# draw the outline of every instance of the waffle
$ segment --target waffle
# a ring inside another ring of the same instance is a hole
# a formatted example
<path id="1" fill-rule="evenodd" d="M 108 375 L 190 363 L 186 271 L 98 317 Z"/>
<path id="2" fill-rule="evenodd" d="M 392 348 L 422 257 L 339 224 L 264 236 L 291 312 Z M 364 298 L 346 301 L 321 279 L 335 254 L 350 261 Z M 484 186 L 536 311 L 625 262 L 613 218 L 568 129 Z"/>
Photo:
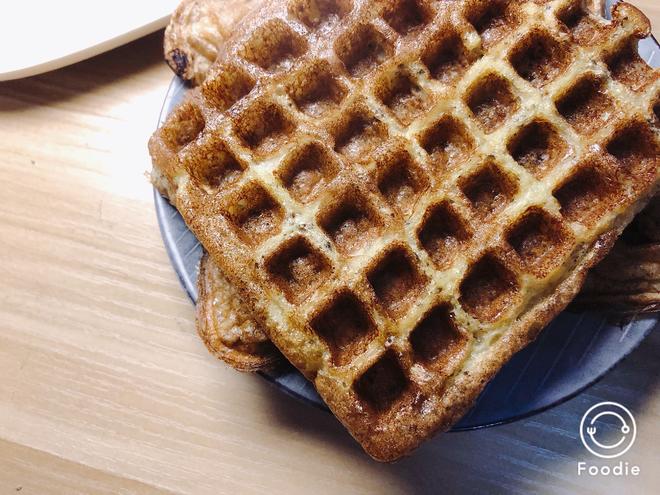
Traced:
<path id="1" fill-rule="evenodd" d="M 660 225 L 658 225 L 660 197 L 655 196 L 651 203 L 627 227 L 608 255 L 590 271 L 580 293 L 571 305 L 575 310 L 592 309 L 623 316 L 660 311 Z M 274 346 L 264 352 L 261 344 L 267 337 L 260 325 L 255 322 L 250 311 L 237 295 L 234 287 L 230 284 L 210 257 L 205 254 L 200 263 L 200 276 L 198 280 L 197 327 L 209 351 L 239 371 L 254 371 L 270 369 L 283 363 L 285 359 Z M 258 346 L 252 345 L 256 335 Z M 218 301 L 231 301 L 220 305 Z"/>
<path id="2" fill-rule="evenodd" d="M 590 272 L 582 290 L 575 302 L 576 307 L 598 308 L 605 309 L 611 313 L 635 315 L 641 313 L 660 311 L 660 197 L 656 196 L 652 201 L 633 221 L 626 229 L 608 256 Z"/>
<path id="3" fill-rule="evenodd" d="M 205 253 L 200 263 L 198 282 L 197 329 L 200 336 L 211 353 L 239 371 L 255 371 L 273 368 L 282 363 L 284 359 L 266 335 L 261 327 L 244 308 L 236 290 L 226 279 L 214 263 Z"/>
<path id="4" fill-rule="evenodd" d="M 181 104 L 150 140 L 154 183 L 166 192 L 187 223 L 240 294 L 275 345 L 312 382 L 331 409 L 371 456 L 394 461 L 436 431 L 447 429 L 465 413 L 490 378 L 577 294 L 588 269 L 609 250 L 619 233 L 658 188 L 658 131 L 650 123 L 660 89 L 659 75 L 640 61 L 633 49 L 636 41 L 651 31 L 647 18 L 628 4 L 617 5 L 611 25 L 583 10 L 581 2 L 510 2 L 454 1 L 430 5 L 417 0 L 362 3 L 295 0 L 271 3 L 245 19 L 223 47 L 206 81 Z"/>
<path id="5" fill-rule="evenodd" d="M 592 270 L 573 305 L 575 309 L 589 308 L 624 315 L 660 311 L 660 227 L 653 218 L 660 214 L 650 209 L 658 207 L 650 205 L 629 225 L 606 258 Z M 266 346 L 262 343 L 267 337 L 246 306 L 237 297 L 236 292 L 210 257 L 205 255 L 201 261 L 199 272 L 205 275 L 198 279 L 197 330 L 211 353 L 239 371 L 253 371 L 269 369 L 283 362 L 284 358 L 274 346 Z M 179 76 L 196 86 L 205 79 L 211 64 L 217 56 L 217 46 L 228 37 L 232 28 L 255 2 L 224 0 L 184 0 L 173 16 L 165 33 L 165 50 L 168 63 Z M 603 9 L 598 0 L 591 7 L 596 14 Z M 217 301 L 231 301 L 223 305 Z M 654 205 L 660 201 L 656 196 Z"/>
<path id="6" fill-rule="evenodd" d="M 164 48 L 165 60 L 176 75 L 192 85 L 197 85 L 203 82 L 211 65 L 216 59 L 220 45 L 228 38 L 236 24 L 251 10 L 266 0 L 183 0 L 172 15 L 164 34 Z M 585 6 L 596 12 L 601 12 L 603 0 L 585 0 Z"/>
<path id="7" fill-rule="evenodd" d="M 200 84 L 217 56 L 219 45 L 229 36 L 236 22 L 242 18 L 260 0 L 183 0 L 172 15 L 164 35 L 164 50 L 165 60 L 173 71 L 184 80 L 193 84 Z"/>

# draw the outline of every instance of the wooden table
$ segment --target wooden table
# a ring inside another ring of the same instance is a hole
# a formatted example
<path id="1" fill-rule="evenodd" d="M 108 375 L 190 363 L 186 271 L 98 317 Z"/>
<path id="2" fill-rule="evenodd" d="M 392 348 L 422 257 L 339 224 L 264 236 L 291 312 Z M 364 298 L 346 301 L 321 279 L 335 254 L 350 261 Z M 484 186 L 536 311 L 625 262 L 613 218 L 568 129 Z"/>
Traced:
<path id="1" fill-rule="evenodd" d="M 518 423 L 467 433 L 444 434 L 423 446 L 415 455 L 391 466 L 371 461 L 332 416 L 291 399 L 257 377 L 234 372 L 210 356 L 194 333 L 194 311 L 169 263 L 157 225 L 150 186 L 143 173 L 151 167 L 145 144 L 155 125 L 171 75 L 161 60 L 161 32 L 97 58 L 42 76 L 0 85 L 0 368 L 0 492 L 21 494 L 54 493 L 427 493 L 618 492 L 643 493 L 660 486 L 658 465 L 660 432 L 660 335 L 656 331 L 622 364 L 594 387 L 563 405 Z M 577 477 L 577 460 L 593 460 L 579 442 L 578 423 L 585 409 L 602 399 L 626 403 L 636 416 L 639 435 L 624 461 L 641 466 L 642 474 L 634 479 Z M 639 1 L 655 19 L 660 27 L 660 5 L 654 0 Z"/>

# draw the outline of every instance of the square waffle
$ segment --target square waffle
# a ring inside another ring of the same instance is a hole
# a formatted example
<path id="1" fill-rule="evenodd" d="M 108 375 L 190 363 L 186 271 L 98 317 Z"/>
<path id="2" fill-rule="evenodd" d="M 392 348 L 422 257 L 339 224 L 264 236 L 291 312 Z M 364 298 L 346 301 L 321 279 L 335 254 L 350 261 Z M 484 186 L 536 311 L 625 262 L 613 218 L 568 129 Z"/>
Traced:
<path id="1" fill-rule="evenodd" d="M 588 269 L 605 254 L 623 228 L 657 189 L 660 143 L 653 117 L 660 95 L 659 74 L 640 62 L 631 47 L 651 30 L 647 19 L 632 6 L 619 4 L 611 24 L 597 18 L 575 1 L 453 1 L 429 3 L 420 0 L 376 1 L 293 0 L 272 2 L 246 19 L 223 47 L 207 79 L 175 111 L 150 140 L 156 186 L 166 192 L 192 230 L 246 301 L 272 341 L 307 378 L 366 451 L 379 460 L 395 460 L 436 431 L 447 429 L 465 413 L 489 379 L 576 295 Z"/>
<path id="2" fill-rule="evenodd" d="M 587 307 L 623 316 L 659 311 L 660 305 L 660 226 L 657 221 L 660 196 L 656 195 L 652 201 L 628 226 L 605 259 L 591 270 L 580 293 L 572 304 L 577 309 Z M 197 331 L 211 353 L 239 371 L 267 370 L 280 365 L 285 359 L 271 343 L 259 324 L 255 322 L 248 307 L 244 305 L 237 292 L 210 257 L 206 253 L 200 262 L 198 280 L 197 319 Z M 183 0 L 173 14 L 164 36 L 166 60 L 179 77 L 195 85 L 204 81 L 210 66 L 217 55 L 217 49 L 244 15 L 258 0 Z M 592 9 L 598 13 L 603 6 L 596 0 Z M 394 187 L 389 190 L 395 192 L 398 188 Z"/>

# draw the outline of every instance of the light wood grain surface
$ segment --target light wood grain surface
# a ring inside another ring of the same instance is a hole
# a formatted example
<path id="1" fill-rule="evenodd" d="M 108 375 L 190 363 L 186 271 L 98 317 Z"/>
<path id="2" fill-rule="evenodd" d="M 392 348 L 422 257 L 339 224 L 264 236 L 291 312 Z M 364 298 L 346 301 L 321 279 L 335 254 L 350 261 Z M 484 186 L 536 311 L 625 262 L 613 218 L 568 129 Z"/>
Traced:
<path id="1" fill-rule="evenodd" d="M 517 423 L 472 432 L 441 435 L 401 462 L 385 466 L 369 459 L 332 416 L 287 397 L 256 376 L 238 374 L 210 357 L 194 332 L 194 311 L 169 263 L 156 222 L 151 188 L 143 174 L 150 166 L 145 143 L 154 126 L 172 74 L 161 61 L 162 32 L 101 56 L 43 76 L 0 84 L 0 334 L 0 493 L 40 494 L 45 493 L 441 493 L 650 493 L 660 486 L 659 458 L 660 422 L 660 335 L 656 331 L 622 364 L 591 389 L 559 407 Z M 599 400 L 614 400 L 629 406 L 637 418 L 638 440 L 622 460 L 641 466 L 642 475 L 632 478 L 577 477 L 576 462 L 593 459 L 580 444 L 577 425 L 584 411 Z M 637 1 L 660 26 L 660 6 L 656 0 Z"/>

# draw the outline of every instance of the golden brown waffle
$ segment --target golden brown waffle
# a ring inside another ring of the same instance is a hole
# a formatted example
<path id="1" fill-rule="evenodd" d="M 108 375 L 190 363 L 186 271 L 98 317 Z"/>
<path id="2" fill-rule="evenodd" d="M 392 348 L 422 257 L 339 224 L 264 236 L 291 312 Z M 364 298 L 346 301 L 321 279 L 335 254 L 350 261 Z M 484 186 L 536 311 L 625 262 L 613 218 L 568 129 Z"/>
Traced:
<path id="1" fill-rule="evenodd" d="M 235 289 L 206 252 L 200 262 L 198 281 L 197 318 L 197 330 L 210 353 L 239 371 L 257 371 L 271 369 L 283 364 L 285 359 L 269 339 L 261 326 L 254 318 L 250 310 L 244 303 Z"/>
<path id="2" fill-rule="evenodd" d="M 156 185 L 165 190 L 193 231 L 243 297 L 274 343 L 314 384 L 332 410 L 371 455 L 380 460 L 396 460 L 434 432 L 448 428 L 465 413 L 490 377 L 576 295 L 588 269 L 609 250 L 617 235 L 656 190 L 658 181 L 658 130 L 649 124 L 660 89 L 659 75 L 643 64 L 632 50 L 635 40 L 649 33 L 648 19 L 626 3 L 618 5 L 611 25 L 583 10 L 579 1 L 525 2 L 455 1 L 427 4 L 417 0 L 363 3 L 295 1 L 271 3 L 244 21 L 226 44 L 206 81 L 177 109 L 150 142 Z"/>
<path id="3" fill-rule="evenodd" d="M 631 314 L 660 311 L 660 196 L 656 196 L 652 201 L 633 221 L 626 229 L 607 257 L 590 272 L 582 290 L 576 300 L 576 305 L 609 310 L 609 312 Z"/>
<path id="4" fill-rule="evenodd" d="M 262 0 L 183 0 L 172 15 L 164 35 L 164 49 L 165 59 L 174 72 L 183 79 L 194 84 L 201 84 L 217 55 L 219 46 L 229 35 L 238 21 L 255 5 Z"/>
<path id="5" fill-rule="evenodd" d="M 660 217 L 660 197 L 656 196 L 653 200 L 628 226 L 606 257 L 590 271 L 582 288 L 572 305 L 577 309 L 591 308 L 619 315 L 631 315 L 660 311 Z M 267 336 L 253 317 L 249 309 L 238 296 L 234 287 L 230 284 L 210 257 L 205 254 L 200 263 L 200 275 L 198 279 L 197 328 L 209 351 L 239 371 L 255 371 L 269 369 L 283 363 L 285 357 L 273 346 L 265 352 L 262 345 Z M 219 301 L 228 301 L 224 305 Z M 257 345 L 251 343 L 256 339 Z"/>
<path id="6" fill-rule="evenodd" d="M 216 59 L 220 45 L 227 39 L 244 15 L 259 5 L 264 4 L 266 0 L 182 0 L 172 15 L 164 35 L 164 45 L 165 59 L 172 70 L 185 81 L 197 85 L 204 81 L 211 65 Z M 601 12 L 603 0 L 584 1 L 586 6 L 596 12 Z"/>
<path id="7" fill-rule="evenodd" d="M 660 217 L 656 206 L 660 200 L 656 197 L 653 203 L 642 211 L 626 229 L 607 257 L 592 270 L 573 306 L 592 308 L 618 314 L 635 314 L 660 310 L 660 225 L 653 219 Z M 284 358 L 274 346 L 264 346 L 265 334 L 224 276 L 211 258 L 205 255 L 201 261 L 200 272 L 206 275 L 198 279 L 199 295 L 197 310 L 198 331 L 211 353 L 239 371 L 254 371 L 268 369 L 281 363 Z M 199 84 L 205 79 L 211 64 L 217 55 L 217 46 L 224 41 L 248 8 L 262 0 L 184 0 L 172 17 L 165 34 L 165 50 L 169 64 L 180 76 L 194 84 Z M 596 0 L 591 8 L 598 14 L 601 10 L 601 0 Z M 229 301 L 229 304 L 218 304 L 218 301 Z"/>
<path id="8" fill-rule="evenodd" d="M 200 336 L 211 353 L 236 369 L 242 371 L 254 371 L 272 368 L 282 363 L 282 356 L 266 335 L 261 327 L 244 307 L 236 290 L 226 279 L 214 263 L 205 253 L 200 263 L 198 281 L 197 328 Z"/>

